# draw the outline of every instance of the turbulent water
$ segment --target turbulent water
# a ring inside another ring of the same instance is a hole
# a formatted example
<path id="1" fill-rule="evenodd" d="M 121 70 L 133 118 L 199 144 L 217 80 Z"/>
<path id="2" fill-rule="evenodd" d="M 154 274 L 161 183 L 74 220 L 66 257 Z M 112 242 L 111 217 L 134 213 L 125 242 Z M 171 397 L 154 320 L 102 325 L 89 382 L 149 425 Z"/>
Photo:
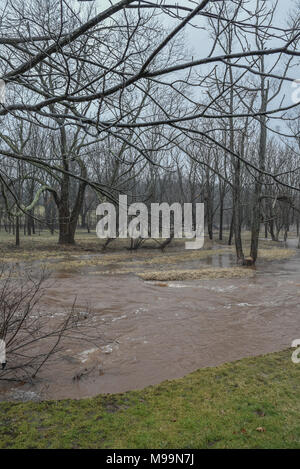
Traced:
<path id="1" fill-rule="evenodd" d="M 42 301 L 42 309 L 52 318 L 64 314 L 77 296 L 77 307 L 82 315 L 82 323 L 85 327 L 86 340 L 69 339 L 55 361 L 45 368 L 36 384 L 18 386 L 14 384 L 2 389 L 1 399 L 42 399 L 79 398 L 104 393 L 112 393 L 141 388 L 168 379 L 177 378 L 201 367 L 215 365 L 249 356 L 275 351 L 290 346 L 293 339 L 300 338 L 300 314 L 299 298 L 300 276 L 300 255 L 286 261 L 270 262 L 258 265 L 255 276 L 249 279 L 235 279 L 201 280 L 181 282 L 167 282 L 167 285 L 146 282 L 133 275 L 98 275 L 79 272 L 56 277 L 48 287 Z M 222 259 L 219 255 L 217 262 L 222 266 Z M 228 256 L 224 255 L 224 262 L 228 264 Z"/>

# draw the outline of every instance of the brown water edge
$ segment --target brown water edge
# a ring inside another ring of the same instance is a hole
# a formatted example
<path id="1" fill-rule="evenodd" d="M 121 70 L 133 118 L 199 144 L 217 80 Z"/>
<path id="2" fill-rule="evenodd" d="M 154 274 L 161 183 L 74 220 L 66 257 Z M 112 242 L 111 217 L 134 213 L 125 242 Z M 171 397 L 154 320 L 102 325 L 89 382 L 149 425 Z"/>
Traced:
<path id="1" fill-rule="evenodd" d="M 164 288 L 160 284 L 145 282 L 133 275 L 91 275 L 79 272 L 58 274 L 46 290 L 41 307 L 49 317 L 62 314 L 70 307 L 77 295 L 77 308 L 84 313 L 91 307 L 95 313 L 87 322 L 86 330 L 90 329 L 90 335 L 97 338 L 90 343 L 79 340 L 68 341 L 58 360 L 48 365 L 41 374 L 39 380 L 33 385 L 2 387 L 1 399 L 53 399 L 89 397 L 102 393 L 113 393 L 142 388 L 169 379 L 178 378 L 201 367 L 212 366 L 242 358 L 279 350 L 290 346 L 293 339 L 300 338 L 300 314 L 299 298 L 300 274 L 300 255 L 289 260 L 258 265 L 256 276 L 249 279 L 227 279 L 175 282 L 167 282 L 168 286 Z M 226 266 L 228 259 L 225 253 L 224 261 Z M 224 265 L 218 256 L 219 265 Z"/>

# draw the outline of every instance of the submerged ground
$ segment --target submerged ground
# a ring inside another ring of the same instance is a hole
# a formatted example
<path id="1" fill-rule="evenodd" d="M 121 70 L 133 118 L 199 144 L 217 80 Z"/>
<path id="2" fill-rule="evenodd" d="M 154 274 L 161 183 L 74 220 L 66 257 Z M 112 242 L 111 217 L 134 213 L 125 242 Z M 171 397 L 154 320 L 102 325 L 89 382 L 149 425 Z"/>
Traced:
<path id="1" fill-rule="evenodd" d="M 290 346 L 293 339 L 300 338 L 299 305 L 300 265 L 295 240 L 286 244 L 261 240 L 260 259 L 255 269 L 236 267 L 233 248 L 224 243 L 207 241 L 202 251 L 185 251 L 180 241 L 162 252 L 151 242 L 139 251 L 129 252 L 124 245 L 111 243 L 106 253 L 101 251 L 100 243 L 94 236 L 79 233 L 77 245 L 68 249 L 57 246 L 54 239 L 44 234 L 23 240 L 21 249 L 12 248 L 11 239 L 3 238 L 0 247 L 5 264 L 15 264 L 19 273 L 36 269 L 43 264 L 53 275 L 42 300 L 41 311 L 52 319 L 64 313 L 77 296 L 77 307 L 83 315 L 82 323 L 88 336 L 86 342 L 68 342 L 58 360 L 48 366 L 34 385 L 2 386 L 2 400 L 81 398 L 109 392 L 117 393 L 180 377 L 201 367 L 213 366 L 242 358 L 285 349 Z M 286 351 L 198 371 L 183 378 L 139 391 L 76 401 L 56 401 L 0 404 L 0 446 L 5 447 L 179 447 L 300 447 L 300 428 L 297 420 L 300 366 L 291 363 L 291 351 Z M 244 234 L 246 250 L 249 244 L 249 235 Z"/>

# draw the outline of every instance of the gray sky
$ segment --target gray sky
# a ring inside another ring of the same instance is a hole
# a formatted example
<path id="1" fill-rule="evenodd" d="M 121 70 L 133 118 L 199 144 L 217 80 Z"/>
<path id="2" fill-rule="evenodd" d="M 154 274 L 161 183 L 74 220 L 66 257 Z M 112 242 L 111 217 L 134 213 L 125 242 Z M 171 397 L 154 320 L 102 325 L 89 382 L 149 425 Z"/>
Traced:
<path id="1" fill-rule="evenodd" d="M 197 29 L 187 25 L 185 29 L 186 38 L 189 46 L 190 54 L 187 58 L 188 61 L 192 56 L 197 57 L 204 56 L 208 49 L 207 33 L 205 31 Z M 296 4 L 296 0 L 278 0 L 278 4 L 276 17 L 274 19 L 274 23 L 277 26 L 284 27 L 289 13 Z M 108 0 L 94 0 L 94 5 L 97 13 L 101 12 L 111 5 Z M 183 0 L 177 0 L 173 2 L 183 6 L 195 7 L 195 1 Z M 245 0 L 245 4 L 249 10 L 255 10 L 255 5 L 257 0 Z M 169 26 L 174 26 L 179 22 L 172 19 L 166 15 L 162 15 Z M 78 2 L 77 0 L 73 0 L 74 4 L 78 4 L 82 8 L 91 4 L 88 2 Z M 205 18 L 198 17 L 196 21 L 198 25 L 205 26 Z M 118 0 L 112 0 L 112 3 L 117 3 Z M 275 41 L 273 42 L 272 47 L 276 46 Z M 274 2 L 274 0 L 269 0 L 270 4 Z M 166 3 L 172 3 L 172 1 Z M 299 78 L 300 76 L 300 70 L 299 72 Z M 158 4 L 160 0 L 157 1 Z"/>
<path id="2" fill-rule="evenodd" d="M 207 31 L 201 29 L 197 29 L 187 24 L 184 33 L 185 33 L 187 54 L 184 60 L 189 61 L 193 59 L 205 57 L 209 50 L 209 43 Z M 277 12 L 273 22 L 273 26 L 285 27 L 288 16 L 296 5 L 298 0 L 278 0 Z M 292 104 L 292 93 L 294 90 L 290 82 L 285 82 L 280 93 L 274 102 L 272 107 L 276 107 L 279 102 L 283 100 L 284 104 L 288 105 Z M 94 0 L 95 13 L 99 13 L 111 5 L 108 0 Z M 300 65 L 298 60 L 298 65 L 289 70 L 288 75 L 293 78 L 300 79 Z M 173 2 L 183 6 L 195 8 L 196 2 L 187 0 L 177 0 Z M 254 11 L 257 0 L 245 0 L 245 5 L 249 11 Z M 166 15 L 161 15 L 168 26 L 172 27 L 179 23 L 172 19 Z M 205 27 L 206 22 L 205 18 L 198 17 L 193 21 L 200 26 Z M 281 42 L 274 39 L 274 41 L 270 41 L 268 45 L 270 47 L 282 46 Z M 90 3 L 81 3 L 76 0 L 71 0 L 76 4 L 83 9 L 90 5 Z M 274 57 L 266 58 L 266 63 L 270 64 L 274 63 Z M 272 125 L 277 126 L 278 121 L 275 121 Z M 276 0 L 268 0 L 271 4 Z M 118 0 L 113 0 L 113 3 L 117 3 Z M 279 72 L 279 68 L 275 71 Z"/>
<path id="3" fill-rule="evenodd" d="M 273 21 L 283 26 L 287 16 L 290 10 L 295 6 L 296 0 L 279 0 L 277 10 L 277 16 Z M 192 47 L 199 48 L 199 43 L 200 31 L 190 27 L 187 27 L 187 34 Z M 105 10 L 106 8 L 110 6 L 110 2 L 107 0 L 94 0 L 94 5 L 98 12 Z M 176 3 L 183 6 L 195 7 L 195 1 L 191 2 L 188 0 L 177 0 L 173 2 L 171 1 L 166 3 Z M 256 0 L 248 0 L 248 4 L 247 8 L 251 11 L 251 3 L 252 7 L 256 4 Z M 88 5 L 89 3 L 81 2 L 76 1 L 78 0 L 73 0 L 73 2 L 78 3 L 80 6 L 85 4 Z M 112 3 L 117 3 L 118 0 L 112 0 Z M 173 22 L 170 18 L 169 22 L 170 26 Z M 199 19 L 199 24 L 204 20 Z M 269 0 L 270 3 L 274 0 Z M 160 0 L 157 0 L 158 4 Z"/>

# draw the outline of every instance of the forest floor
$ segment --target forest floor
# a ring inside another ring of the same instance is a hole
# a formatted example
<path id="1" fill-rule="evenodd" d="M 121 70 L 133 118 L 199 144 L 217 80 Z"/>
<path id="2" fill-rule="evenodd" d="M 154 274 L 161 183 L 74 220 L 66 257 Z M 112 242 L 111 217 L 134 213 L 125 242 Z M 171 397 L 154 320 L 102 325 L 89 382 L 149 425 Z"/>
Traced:
<path id="1" fill-rule="evenodd" d="M 0 448 L 204 448 L 300 448 L 300 424 L 299 420 L 300 406 L 299 394 L 300 386 L 300 366 L 291 362 L 291 349 L 254 358 L 248 358 L 214 368 L 201 369 L 180 379 L 164 382 L 156 386 L 151 386 L 139 391 L 132 391 L 121 394 L 101 395 L 94 398 L 77 400 L 46 401 L 39 403 L 0 403 Z"/>
<path id="2" fill-rule="evenodd" d="M 57 243 L 57 234 L 52 236 L 47 232 L 42 232 L 33 236 L 25 236 L 21 238 L 21 247 L 14 247 L 14 237 L 4 232 L 0 232 L 0 260 L 6 264 L 29 264 L 35 262 L 50 271 L 76 272 L 86 268 L 96 274 L 135 274 L 146 280 L 162 281 L 177 280 L 250 277 L 254 275 L 254 269 L 236 266 L 234 245 L 228 246 L 226 241 L 229 234 L 225 232 L 223 241 L 205 239 L 204 247 L 199 250 L 185 250 L 183 239 L 175 240 L 162 251 L 159 246 L 162 240 L 148 240 L 137 250 L 130 250 L 130 240 L 115 240 L 103 251 L 104 241 L 96 238 L 95 233 L 88 233 L 78 230 L 76 237 L 76 245 L 62 246 Z M 295 254 L 295 250 L 286 248 L 282 242 L 261 239 L 260 244 L 258 262 L 288 259 Z M 250 233 L 246 231 L 243 235 L 243 240 L 245 255 L 249 255 L 250 247 Z"/>

